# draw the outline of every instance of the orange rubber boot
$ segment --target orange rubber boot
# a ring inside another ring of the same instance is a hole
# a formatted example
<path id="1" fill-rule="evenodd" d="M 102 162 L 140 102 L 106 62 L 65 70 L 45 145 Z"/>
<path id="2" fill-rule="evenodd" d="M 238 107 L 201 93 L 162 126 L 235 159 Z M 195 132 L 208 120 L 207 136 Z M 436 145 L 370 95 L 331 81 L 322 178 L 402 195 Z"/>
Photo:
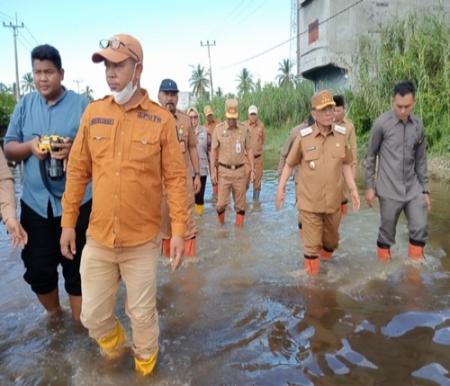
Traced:
<path id="1" fill-rule="evenodd" d="M 410 243 L 409 242 L 408 251 L 408 257 L 414 261 L 419 262 L 424 260 L 424 255 L 423 250 L 424 252 L 424 247 L 422 246 L 414 245 Z"/>
<path id="2" fill-rule="evenodd" d="M 315 276 L 319 275 L 319 273 L 320 259 L 316 257 L 317 258 L 311 259 L 305 258 L 304 260 L 304 264 L 306 272 L 309 276 Z"/>
<path id="3" fill-rule="evenodd" d="M 235 225 L 238 227 L 242 227 L 244 224 L 245 215 L 243 214 L 237 214 L 236 217 Z"/>
<path id="4" fill-rule="evenodd" d="M 170 239 L 162 239 L 162 255 L 166 257 L 170 257 Z"/>
<path id="5" fill-rule="evenodd" d="M 323 260 L 329 261 L 332 260 L 333 254 L 333 253 L 334 252 L 323 249 L 322 249 L 320 253 L 320 258 Z"/>
<path id="6" fill-rule="evenodd" d="M 386 263 L 390 261 L 391 259 L 390 249 L 388 248 L 383 248 L 377 247 L 377 256 L 379 261 L 383 263 Z"/>
<path id="7" fill-rule="evenodd" d="M 222 225 L 224 224 L 225 220 L 225 211 L 217 214 L 219 223 Z"/>
<path id="8" fill-rule="evenodd" d="M 184 256 L 192 257 L 196 256 L 196 239 L 194 236 L 193 238 L 186 240 L 185 241 Z"/>

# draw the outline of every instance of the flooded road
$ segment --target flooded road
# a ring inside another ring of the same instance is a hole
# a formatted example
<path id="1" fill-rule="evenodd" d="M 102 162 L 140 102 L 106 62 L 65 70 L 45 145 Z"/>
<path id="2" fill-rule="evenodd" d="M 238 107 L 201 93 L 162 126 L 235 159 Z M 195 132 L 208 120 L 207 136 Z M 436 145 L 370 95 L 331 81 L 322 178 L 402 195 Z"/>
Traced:
<path id="1" fill-rule="evenodd" d="M 450 289 L 449 234 L 450 226 L 449 185 L 432 184 L 432 212 L 430 216 L 430 240 L 426 250 L 426 263 L 418 266 L 409 263 L 406 256 L 408 239 L 404 218 L 399 226 L 391 264 L 380 266 L 375 255 L 379 210 L 363 206 L 360 213 L 347 215 L 341 226 L 341 244 L 333 261 L 322 264 L 320 278 L 309 278 L 303 273 L 302 244 L 298 237 L 293 185 L 289 183 L 284 208 L 277 213 L 274 208 L 276 177 L 275 172 L 266 172 L 260 204 L 250 204 L 244 230 L 234 228 L 234 214 L 227 211 L 225 227 L 217 223 L 211 202 L 206 203 L 205 214 L 199 219 L 198 260 L 186 262 L 182 269 L 172 275 L 163 257 L 160 266 L 158 288 L 158 307 L 160 314 L 160 354 L 156 371 L 150 378 L 144 379 L 134 374 L 131 354 L 114 363 L 105 362 L 83 329 L 72 324 L 68 312 L 62 321 L 49 320 L 22 278 L 23 268 L 18 252 L 9 249 L 3 226 L 0 231 L 2 278 L 0 285 L 0 385 L 318 385 L 378 385 L 389 386 L 418 385 L 450 385 Z M 121 287 L 117 313 L 129 332 L 129 323 L 123 309 L 124 291 Z M 68 311 L 68 301 L 64 293 L 63 304 Z M 211 196 L 209 183 L 206 197 Z"/>

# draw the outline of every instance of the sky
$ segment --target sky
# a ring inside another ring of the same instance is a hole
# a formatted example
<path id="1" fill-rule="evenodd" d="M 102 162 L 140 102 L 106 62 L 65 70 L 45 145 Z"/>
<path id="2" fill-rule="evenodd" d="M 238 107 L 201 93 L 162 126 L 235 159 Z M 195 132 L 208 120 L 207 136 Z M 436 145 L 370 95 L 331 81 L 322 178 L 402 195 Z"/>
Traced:
<path id="1" fill-rule="evenodd" d="M 111 37 L 117 33 L 127 33 L 133 35 L 141 42 L 144 52 L 144 70 L 140 85 L 149 91 L 151 97 L 155 100 L 160 82 L 166 77 L 177 81 L 180 91 L 190 91 L 189 80 L 193 66 L 200 64 L 207 70 L 209 66 L 207 48 L 201 47 L 200 42 L 215 41 L 216 45 L 211 48 L 213 83 L 215 91 L 219 87 L 226 92 L 236 92 L 236 76 L 245 67 L 249 70 L 255 81 L 260 78 L 263 83 L 275 81 L 280 62 L 291 54 L 289 42 L 251 60 L 246 60 L 286 41 L 290 36 L 290 0 L 232 0 L 222 1 L 200 0 L 182 1 L 178 0 L 166 1 L 134 0 L 123 1 L 81 0 L 68 1 L 52 0 L 0 0 L 0 45 L 2 54 L 0 64 L 0 82 L 10 85 L 15 81 L 15 70 L 13 36 L 12 29 L 1 26 L 14 21 L 17 14 L 18 24 L 24 23 L 25 28 L 19 28 L 17 44 L 19 68 L 19 78 L 31 71 L 30 52 L 37 44 L 51 44 L 60 51 L 65 72 L 64 84 L 66 88 L 82 92 L 87 85 L 93 89 L 95 99 L 110 93 L 105 80 L 103 64 L 94 64 L 90 58 L 98 48 L 99 40 Z"/>

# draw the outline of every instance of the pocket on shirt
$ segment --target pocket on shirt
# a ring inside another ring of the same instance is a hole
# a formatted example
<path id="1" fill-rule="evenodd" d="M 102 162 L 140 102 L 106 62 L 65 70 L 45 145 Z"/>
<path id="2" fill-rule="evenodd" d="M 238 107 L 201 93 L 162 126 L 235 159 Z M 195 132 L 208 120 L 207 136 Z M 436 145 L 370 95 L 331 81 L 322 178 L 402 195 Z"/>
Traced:
<path id="1" fill-rule="evenodd" d="M 159 140 L 158 138 L 154 138 L 144 135 L 137 135 L 139 134 L 133 136 L 131 140 L 131 144 L 129 156 L 131 160 L 139 162 L 150 162 L 155 158 L 153 157 L 159 156 L 161 150 Z"/>
<path id="2" fill-rule="evenodd" d="M 307 150 L 303 149 L 303 157 L 305 161 L 310 161 L 318 159 L 320 156 L 319 150 L 317 148 L 312 150 Z"/>
<path id="3" fill-rule="evenodd" d="M 112 151 L 112 137 L 111 132 L 109 127 L 93 126 L 90 130 L 90 148 L 91 154 L 93 159 L 100 158 L 111 157 Z"/>
<path id="4" fill-rule="evenodd" d="M 344 158 L 345 156 L 345 145 L 342 143 L 336 143 L 336 144 L 332 149 L 331 153 L 333 158 Z"/>

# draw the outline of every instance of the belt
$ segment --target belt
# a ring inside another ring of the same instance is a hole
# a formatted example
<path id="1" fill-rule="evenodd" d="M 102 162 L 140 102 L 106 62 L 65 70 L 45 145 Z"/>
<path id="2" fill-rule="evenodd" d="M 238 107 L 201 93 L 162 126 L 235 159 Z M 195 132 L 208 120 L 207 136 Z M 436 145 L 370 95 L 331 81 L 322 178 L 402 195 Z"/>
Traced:
<path id="1" fill-rule="evenodd" d="M 218 164 L 221 166 L 226 168 L 229 169 L 233 170 L 238 169 L 243 166 L 244 166 L 244 164 L 234 165 L 227 165 L 220 162 Z"/>
<path id="2" fill-rule="evenodd" d="M 261 154 L 257 155 L 254 156 L 254 159 L 256 159 L 262 156 L 262 152 Z"/>

